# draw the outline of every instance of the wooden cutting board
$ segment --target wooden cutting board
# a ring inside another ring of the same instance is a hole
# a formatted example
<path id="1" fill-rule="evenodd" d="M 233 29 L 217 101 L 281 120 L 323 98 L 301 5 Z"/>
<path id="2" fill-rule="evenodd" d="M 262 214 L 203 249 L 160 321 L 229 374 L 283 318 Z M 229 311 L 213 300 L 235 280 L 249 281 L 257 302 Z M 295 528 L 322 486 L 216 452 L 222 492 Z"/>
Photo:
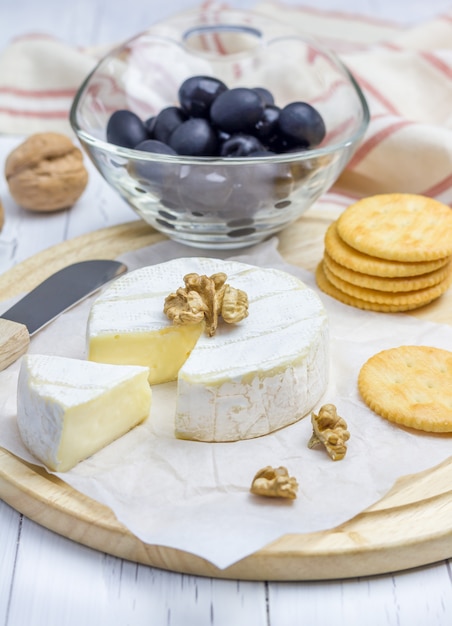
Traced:
<path id="1" fill-rule="evenodd" d="M 335 579 L 385 573 L 420 566 L 452 557 L 452 458 L 436 467 L 418 474 L 401 478 L 384 498 L 350 521 L 330 531 L 287 535 L 224 570 L 220 570 L 200 557 L 174 549 L 144 544 L 119 523 L 109 509 L 81 494 L 40 468 L 26 463 L 0 448 L 0 497 L 14 508 L 36 522 L 74 541 L 122 558 L 173 571 L 220 578 L 260 580 L 310 580 Z M 93 232 L 45 250 L 0 276 L 0 298 L 6 299 L 32 288 L 53 272 L 72 262 L 96 258 L 114 258 L 121 254 L 166 239 L 141 221 L 133 222 Z M 288 262 L 313 270 L 323 254 L 323 235 L 329 223 L 338 214 L 311 210 L 292 226 L 279 235 L 279 251 Z M 440 299 L 413 313 L 416 317 L 452 324 L 452 289 Z"/>

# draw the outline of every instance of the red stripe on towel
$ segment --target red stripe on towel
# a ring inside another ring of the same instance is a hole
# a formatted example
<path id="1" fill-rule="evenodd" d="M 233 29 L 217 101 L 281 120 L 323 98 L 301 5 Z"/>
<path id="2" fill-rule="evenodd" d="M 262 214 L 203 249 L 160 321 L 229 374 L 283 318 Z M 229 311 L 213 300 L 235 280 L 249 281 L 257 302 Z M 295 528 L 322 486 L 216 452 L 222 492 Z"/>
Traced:
<path id="1" fill-rule="evenodd" d="M 68 115 L 68 110 L 39 111 L 33 111 L 19 110 L 8 108 L 0 107 L 0 114 L 4 114 L 13 117 L 35 118 L 42 119 L 67 119 L 69 114 Z"/>
<path id="2" fill-rule="evenodd" d="M 438 70 L 445 75 L 448 79 L 452 79 L 452 67 L 445 62 L 433 53 L 429 52 L 421 52 L 421 57 L 428 61 L 434 68 Z"/>
<path id="3" fill-rule="evenodd" d="M 73 98 L 78 88 L 56 89 L 41 89 L 37 90 L 31 89 L 23 89 L 10 86 L 0 86 L 0 94 L 5 94 L 24 98 Z"/>
<path id="4" fill-rule="evenodd" d="M 280 6 L 288 8 L 290 10 L 296 10 L 321 17 L 327 17 L 344 21 L 350 22 L 350 20 L 370 24 L 375 26 L 395 28 L 393 30 L 404 30 L 401 26 L 395 22 L 361 14 L 346 12 L 331 10 L 324 10 L 309 6 L 297 5 L 295 6 L 291 4 L 280 2 L 273 2 L 274 6 Z"/>
<path id="5" fill-rule="evenodd" d="M 413 122 L 408 120 L 400 120 L 390 125 L 378 132 L 362 144 L 350 161 L 347 168 L 351 169 L 359 163 L 374 149 L 390 136 L 397 132 L 403 127 L 414 124 Z"/>
<path id="6" fill-rule="evenodd" d="M 399 116 L 399 113 L 392 103 L 373 85 L 363 78 L 357 75 L 353 70 L 352 73 L 357 81 L 358 81 L 362 89 L 365 90 L 377 100 L 386 108 L 387 112 Z"/>
<path id="7" fill-rule="evenodd" d="M 424 195 L 431 197 L 435 197 L 439 195 L 452 188 L 452 173 L 445 178 L 441 181 L 423 192 L 423 196 Z"/>

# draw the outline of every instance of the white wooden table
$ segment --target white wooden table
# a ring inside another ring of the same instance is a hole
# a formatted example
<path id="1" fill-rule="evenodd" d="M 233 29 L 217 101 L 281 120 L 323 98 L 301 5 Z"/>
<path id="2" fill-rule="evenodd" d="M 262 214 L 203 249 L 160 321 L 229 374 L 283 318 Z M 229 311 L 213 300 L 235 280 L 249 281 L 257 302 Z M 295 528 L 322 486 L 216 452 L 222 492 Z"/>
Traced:
<path id="1" fill-rule="evenodd" d="M 299 625 L 314 626 L 328 624 L 355 626 L 446 626 L 452 623 L 452 560 L 411 571 L 369 578 L 326 582 L 278 583 L 227 581 L 203 578 L 161 571 L 106 555 L 74 543 L 39 526 L 0 501 L 0 626 L 87 626 L 166 625 L 189 626 L 219 625 L 274 626 Z M 186 0 L 150 1 L 140 0 L 74 0 L 70 3 L 63 0 L 0 0 L 0 47 L 5 47 L 12 37 L 32 31 L 47 32 L 75 45 L 107 44 L 125 39 L 155 21 L 194 4 Z M 42 217 L 23 212 L 9 199 L 4 178 L 0 176 L 0 194 L 6 210 L 6 225 L 0 236 L 0 273 L 45 248 L 93 230 L 132 220 L 135 216 L 90 167 L 91 175 L 89 187 L 75 210 L 47 216 L 44 227 Z M 408 0 L 304 0 L 303 4 L 413 22 L 450 7 L 451 1 L 435 0 L 425 3 Z M 3 171 L 4 158 L 17 143 L 16 137 L 0 137 L 0 167 Z M 253 5 L 248 1 L 230 3 L 243 7 Z"/>

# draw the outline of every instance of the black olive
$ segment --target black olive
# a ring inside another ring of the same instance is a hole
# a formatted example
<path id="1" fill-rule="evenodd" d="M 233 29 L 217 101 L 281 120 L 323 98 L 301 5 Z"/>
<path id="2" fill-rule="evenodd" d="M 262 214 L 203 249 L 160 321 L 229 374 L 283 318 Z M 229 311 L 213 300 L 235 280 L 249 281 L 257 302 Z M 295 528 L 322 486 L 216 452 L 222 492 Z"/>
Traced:
<path id="1" fill-rule="evenodd" d="M 187 119 L 186 115 L 180 108 L 173 106 L 165 108 L 158 113 L 153 124 L 153 138 L 154 138 L 164 143 L 168 143 L 170 137 L 174 130 Z"/>
<path id="2" fill-rule="evenodd" d="M 277 131 L 280 108 L 273 105 L 267 105 L 265 108 L 262 116 L 256 124 L 253 133 L 261 142 L 266 143 Z"/>
<path id="3" fill-rule="evenodd" d="M 128 148 L 132 148 L 141 142 L 148 138 L 148 134 L 147 129 L 140 118 L 130 110 L 122 109 L 114 112 L 108 120 L 106 132 L 107 141 L 116 145 Z"/>
<path id="4" fill-rule="evenodd" d="M 219 94 L 227 90 L 226 85 L 218 79 L 207 76 L 194 76 L 185 80 L 180 87 L 178 93 L 180 105 L 189 117 L 200 117 L 207 118 L 209 115 L 211 104 Z"/>
<path id="5" fill-rule="evenodd" d="M 252 90 L 259 94 L 263 101 L 266 106 L 269 105 L 273 105 L 275 104 L 273 95 L 272 94 L 268 89 L 261 87 L 256 87 Z"/>
<path id="6" fill-rule="evenodd" d="M 210 116 L 212 123 L 222 130 L 230 133 L 247 132 L 251 132 L 263 114 L 264 108 L 264 104 L 260 95 L 251 89 L 241 87 L 237 87 L 226 91 L 222 93 L 216 98 L 211 107 Z"/>
<path id="7" fill-rule="evenodd" d="M 242 134 L 239 133 L 232 136 L 223 143 L 220 150 L 220 156 L 225 157 L 238 157 L 247 156 L 252 152 L 262 151 L 264 147 L 258 139 L 252 135 Z"/>
<path id="8" fill-rule="evenodd" d="M 129 162 L 128 168 L 129 174 L 153 191 L 155 193 L 160 193 L 163 185 L 179 170 L 177 164 L 162 163 L 157 161 L 147 161 L 137 159 Z M 135 150 L 156 154 L 176 155 L 176 152 L 169 146 L 157 140 L 146 140 L 135 146 Z"/>
<path id="9" fill-rule="evenodd" d="M 293 102 L 284 107 L 279 114 L 278 125 L 283 135 L 293 144 L 301 145 L 305 144 L 310 147 L 316 146 L 322 141 L 325 136 L 326 131 L 323 119 L 319 112 L 309 104 L 304 102 Z"/>
<path id="10" fill-rule="evenodd" d="M 202 156 L 213 156 L 217 154 L 218 144 L 217 136 L 207 120 L 200 118 L 191 118 L 178 126 L 171 135 L 169 140 L 169 144 L 179 155 Z"/>

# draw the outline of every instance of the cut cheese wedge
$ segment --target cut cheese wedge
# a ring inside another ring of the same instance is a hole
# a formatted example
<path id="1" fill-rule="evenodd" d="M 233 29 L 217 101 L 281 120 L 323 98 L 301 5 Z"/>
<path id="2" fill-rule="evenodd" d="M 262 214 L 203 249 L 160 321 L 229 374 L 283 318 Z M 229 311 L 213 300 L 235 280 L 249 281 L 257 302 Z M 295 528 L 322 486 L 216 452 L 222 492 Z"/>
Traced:
<path id="1" fill-rule="evenodd" d="M 178 437 L 209 442 L 234 441 L 264 435 L 295 422 L 307 414 L 315 405 L 326 389 L 329 368 L 327 315 L 318 295 L 293 275 L 273 269 L 264 269 L 242 263 L 205 258 L 183 258 L 136 270 L 116 280 L 97 299 L 91 309 L 88 325 L 88 358 L 99 362 L 140 364 L 150 367 L 150 384 L 156 384 L 177 379 L 177 405 L 175 419 L 175 430 Z M 205 276 L 223 271 L 227 276 L 227 284 L 247 292 L 249 301 L 249 316 L 236 325 L 221 323 L 213 337 L 208 337 L 203 331 L 203 323 L 192 326 L 174 326 L 163 314 L 164 301 L 167 295 L 183 285 L 183 276 L 192 272 Z"/>
<path id="2" fill-rule="evenodd" d="M 19 375 L 17 403 L 17 423 L 22 440 L 31 453 L 50 470 L 65 472 L 127 432 L 148 417 L 151 403 L 151 391 L 148 381 L 149 369 L 139 366 L 125 366 L 101 364 L 87 361 L 54 356 L 28 354 L 23 358 Z"/>

